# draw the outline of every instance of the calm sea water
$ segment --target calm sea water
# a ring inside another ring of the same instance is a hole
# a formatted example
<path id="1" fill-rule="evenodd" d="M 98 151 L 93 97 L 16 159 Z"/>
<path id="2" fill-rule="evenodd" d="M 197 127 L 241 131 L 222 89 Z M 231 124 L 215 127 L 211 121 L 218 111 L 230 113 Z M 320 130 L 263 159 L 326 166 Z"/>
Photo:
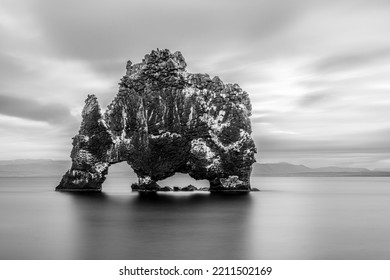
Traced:
<path id="1" fill-rule="evenodd" d="M 130 178 L 119 177 L 108 179 L 104 186 L 104 192 L 99 194 L 60 193 L 53 190 L 60 178 L 0 178 L 0 259 L 287 259 L 390 259 L 390 178 L 252 178 L 252 185 L 263 190 L 245 195 L 214 195 L 207 193 L 166 193 L 150 196 L 129 192 Z M 187 183 L 187 178 L 176 178 L 178 185 Z"/>

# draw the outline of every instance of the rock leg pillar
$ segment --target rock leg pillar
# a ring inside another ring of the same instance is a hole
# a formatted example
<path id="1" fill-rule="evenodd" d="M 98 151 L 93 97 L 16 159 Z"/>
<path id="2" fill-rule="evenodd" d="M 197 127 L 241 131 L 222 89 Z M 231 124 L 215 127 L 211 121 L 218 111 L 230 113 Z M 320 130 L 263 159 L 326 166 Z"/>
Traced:
<path id="1" fill-rule="evenodd" d="M 210 180 L 210 191 L 214 192 L 229 191 L 242 191 L 247 192 L 251 190 L 251 188 L 249 182 L 249 178 L 240 178 L 235 175 L 233 175 L 226 178 L 216 178 L 212 180 Z"/>
<path id="2" fill-rule="evenodd" d="M 56 187 L 56 191 L 95 191 L 100 192 L 102 188 L 102 185 L 105 180 L 108 168 L 108 164 L 104 171 L 97 173 L 92 173 L 88 171 L 79 170 L 73 169 L 68 170 L 61 180 L 60 184 Z"/>
<path id="3" fill-rule="evenodd" d="M 56 188 L 57 191 L 101 191 L 102 185 L 108 172 L 108 168 L 110 164 L 108 160 L 108 153 L 113 144 L 111 137 L 104 122 L 102 121 L 102 117 L 99 105 L 94 95 L 89 95 L 82 113 L 83 120 L 78 134 L 73 139 L 73 148 L 71 153 L 72 163 L 71 169 L 66 172 L 60 183 Z"/>

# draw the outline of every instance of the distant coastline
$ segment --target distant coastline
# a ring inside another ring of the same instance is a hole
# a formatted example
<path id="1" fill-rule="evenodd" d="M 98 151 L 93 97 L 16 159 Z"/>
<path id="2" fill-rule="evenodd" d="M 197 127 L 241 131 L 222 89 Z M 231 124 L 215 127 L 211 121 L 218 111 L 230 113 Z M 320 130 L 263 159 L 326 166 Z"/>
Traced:
<path id="1" fill-rule="evenodd" d="M 254 163 L 252 170 L 252 176 L 273 177 L 390 177 L 390 170 L 370 170 L 366 168 L 339 167 L 333 166 L 316 168 L 312 168 L 302 165 L 296 165 L 289 163 L 284 162 L 280 163 Z"/>
<path id="2" fill-rule="evenodd" d="M 390 177 L 390 172 L 380 171 L 371 171 L 367 172 L 314 172 L 292 173 L 283 173 L 277 174 L 279 173 L 269 174 L 253 174 L 252 172 L 252 176 L 263 177 Z"/>
<path id="3" fill-rule="evenodd" d="M 336 166 L 316 168 L 312 168 L 302 165 L 296 165 L 283 162 L 285 163 L 254 163 L 252 170 L 252 176 L 261 177 L 390 177 L 390 170 L 371 170 L 364 168 L 336 167 Z M 15 160 L 0 160 L 0 177 L 4 178 L 9 177 L 61 177 L 64 171 L 69 169 L 71 164 L 71 160 L 58 160 L 36 159 L 19 159 Z M 110 169 L 109 176 L 124 176 L 135 177 L 136 175 L 132 171 L 130 167 L 125 164 L 112 165 L 114 166 Z"/>

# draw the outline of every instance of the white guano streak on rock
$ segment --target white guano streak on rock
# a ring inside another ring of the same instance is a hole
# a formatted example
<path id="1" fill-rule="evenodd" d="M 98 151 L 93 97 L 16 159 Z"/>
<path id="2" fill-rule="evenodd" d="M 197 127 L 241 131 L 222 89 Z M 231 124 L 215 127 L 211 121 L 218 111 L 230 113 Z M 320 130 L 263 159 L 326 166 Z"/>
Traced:
<path id="1" fill-rule="evenodd" d="M 204 167 L 208 170 L 214 168 L 214 169 L 218 169 L 220 165 L 220 157 L 215 155 L 215 153 L 208 147 L 206 142 L 203 139 L 199 138 L 200 139 L 195 139 L 191 141 L 191 153 L 195 155 L 200 156 L 206 160 L 208 164 L 208 165 Z"/>
<path id="2" fill-rule="evenodd" d="M 102 163 L 99 163 L 95 164 L 95 166 L 94 167 L 97 173 L 101 173 L 108 168 L 109 164 L 106 162 Z"/>
<path id="3" fill-rule="evenodd" d="M 152 182 L 152 180 L 150 176 L 146 176 L 144 177 L 138 177 L 138 182 L 140 185 L 144 184 L 148 184 Z"/>
<path id="4" fill-rule="evenodd" d="M 165 133 L 158 135 L 150 135 L 150 138 L 154 139 L 161 138 L 177 138 L 182 137 L 182 135 L 177 133 L 175 133 L 165 132 Z"/>
<path id="5" fill-rule="evenodd" d="M 223 122 L 223 119 L 225 115 L 225 111 L 221 109 L 217 117 L 215 118 L 210 115 L 211 114 L 205 113 L 199 117 L 200 120 L 208 125 L 214 133 L 219 133 L 226 127 L 230 126 L 230 121 Z"/>
<path id="6" fill-rule="evenodd" d="M 228 178 L 224 179 L 225 178 L 220 178 L 220 181 L 223 187 L 228 188 L 233 188 L 237 186 L 238 184 L 242 184 L 244 182 L 241 180 L 239 180 L 238 176 L 234 175 L 230 175 Z"/>
<path id="7" fill-rule="evenodd" d="M 108 132 L 109 130 L 108 125 L 107 124 L 103 117 L 103 115 L 98 121 L 98 123 L 102 125 Z"/>
<path id="8" fill-rule="evenodd" d="M 215 170 L 215 171 L 219 170 L 221 163 L 221 161 L 220 156 L 216 156 L 218 157 L 214 158 L 210 164 L 206 166 L 206 169 L 209 170 Z"/>
<path id="9" fill-rule="evenodd" d="M 89 151 L 82 149 L 80 149 L 77 154 L 75 159 L 78 163 L 78 161 L 83 162 L 93 162 L 97 161 L 96 157 L 89 152 Z"/>
<path id="10" fill-rule="evenodd" d="M 198 90 L 193 87 L 185 87 L 183 90 L 183 92 L 186 98 L 188 98 L 192 96 L 197 92 L 195 91 L 200 91 Z"/>
<path id="11" fill-rule="evenodd" d="M 187 126 L 190 127 L 193 117 L 193 114 L 194 110 L 192 106 L 190 108 L 190 112 L 187 123 Z"/>
<path id="12" fill-rule="evenodd" d="M 215 144 L 226 152 L 235 151 L 240 151 L 244 142 L 248 141 L 249 135 L 250 134 L 241 129 L 240 130 L 240 138 L 239 140 L 228 145 L 225 145 L 220 141 L 218 136 L 210 130 L 209 132 L 211 137 L 211 139 Z"/>

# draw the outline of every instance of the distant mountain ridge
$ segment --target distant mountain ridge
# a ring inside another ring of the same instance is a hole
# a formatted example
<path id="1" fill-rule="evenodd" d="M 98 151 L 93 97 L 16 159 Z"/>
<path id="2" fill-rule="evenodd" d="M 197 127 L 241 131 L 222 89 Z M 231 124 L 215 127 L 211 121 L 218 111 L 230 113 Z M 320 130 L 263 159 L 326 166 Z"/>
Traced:
<path id="1" fill-rule="evenodd" d="M 373 171 L 366 168 L 340 167 L 334 166 L 323 167 L 317 168 L 310 168 L 306 166 L 302 165 L 296 165 L 284 162 L 279 163 L 255 163 L 252 167 L 252 176 L 390 176 L 390 172 L 385 170 L 375 170 Z"/>
<path id="2" fill-rule="evenodd" d="M 278 174 L 293 173 L 310 172 L 312 169 L 303 165 L 294 165 L 289 163 L 283 162 L 279 163 L 257 163 L 253 164 L 252 169 L 252 174 L 254 175 L 271 174 Z"/>
<path id="3" fill-rule="evenodd" d="M 272 176 L 276 177 L 281 176 L 296 176 L 294 177 L 320 176 L 390 176 L 390 170 L 383 169 L 377 170 L 370 170 L 366 168 L 357 168 L 332 166 L 316 168 L 311 168 L 304 165 L 296 165 L 285 162 L 279 163 L 255 163 L 252 167 L 252 176 Z M 56 177 L 60 178 L 64 172 L 70 168 L 71 164 L 71 160 L 58 160 L 36 159 L 18 159 L 16 160 L 0 160 L 0 177 Z M 113 166 L 110 170 L 109 174 L 135 176 L 130 167 L 125 164 L 119 164 Z"/>

